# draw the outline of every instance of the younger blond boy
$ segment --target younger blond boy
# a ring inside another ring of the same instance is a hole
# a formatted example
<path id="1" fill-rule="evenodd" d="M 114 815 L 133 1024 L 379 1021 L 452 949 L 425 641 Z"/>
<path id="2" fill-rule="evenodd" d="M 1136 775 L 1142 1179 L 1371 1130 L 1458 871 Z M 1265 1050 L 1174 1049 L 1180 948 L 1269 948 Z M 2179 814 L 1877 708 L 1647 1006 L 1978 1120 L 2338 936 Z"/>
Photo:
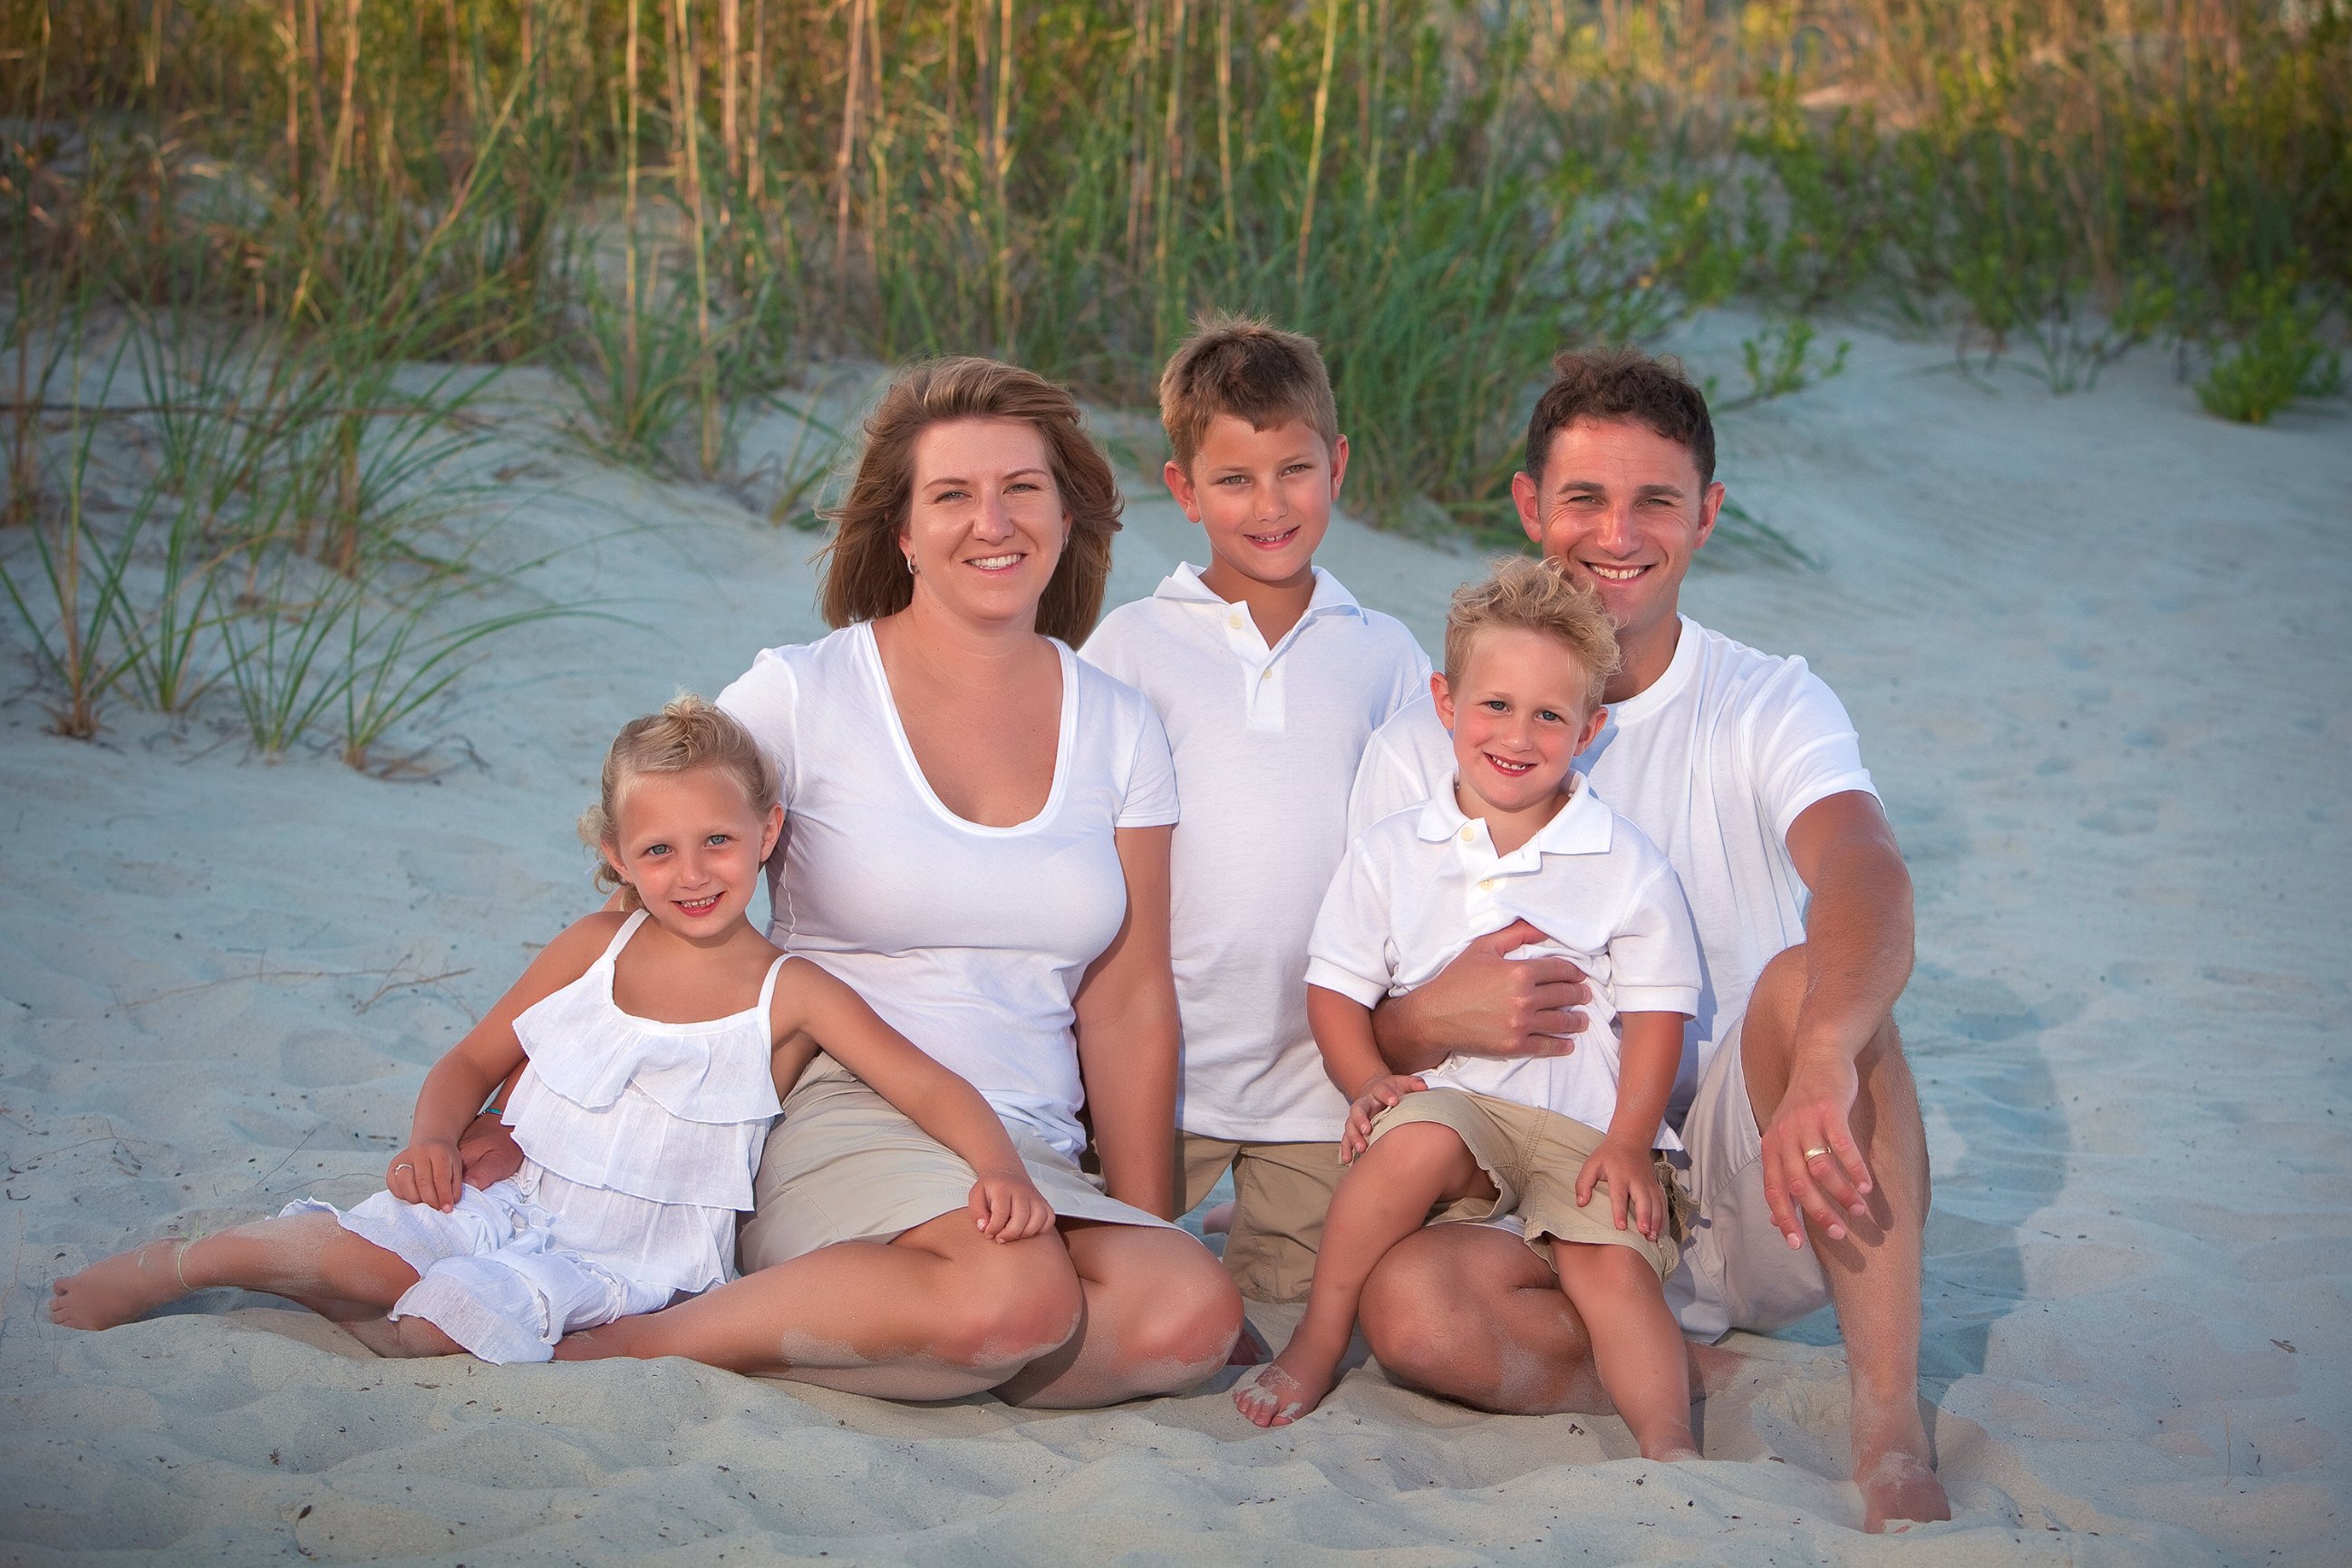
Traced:
<path id="1" fill-rule="evenodd" d="M 1325 1212 L 1341 1170 L 1336 1141 L 1348 1104 L 1328 1081 L 1306 1016 L 1307 942 L 1318 906 L 1344 850 L 1349 789 L 1370 734 L 1424 689 L 1431 664 L 1408 630 L 1393 617 L 1362 608 L 1337 579 L 1315 563 L 1349 461 L 1327 372 L 1313 341 L 1252 320 L 1207 319 L 1171 358 L 1160 381 L 1161 415 L 1173 453 L 1163 476 L 1177 502 L 1207 536 L 1208 565 L 1181 564 L 1149 598 L 1113 609 L 1085 645 L 1086 658 L 1147 693 L 1173 745 L 1181 811 L 1172 847 L 1171 951 L 1185 1044 L 1179 1111 L 1179 1184 L 1188 1211 L 1232 1168 L 1237 1194 L 1224 1260 L 1244 1294 L 1267 1302 L 1302 1300 L 1310 1283 Z"/>

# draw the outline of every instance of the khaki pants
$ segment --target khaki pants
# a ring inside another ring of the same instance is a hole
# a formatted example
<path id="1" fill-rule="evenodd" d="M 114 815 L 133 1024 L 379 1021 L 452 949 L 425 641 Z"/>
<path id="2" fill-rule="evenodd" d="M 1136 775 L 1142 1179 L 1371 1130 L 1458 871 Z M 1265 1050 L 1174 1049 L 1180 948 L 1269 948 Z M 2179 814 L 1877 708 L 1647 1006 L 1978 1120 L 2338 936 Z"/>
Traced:
<path id="1" fill-rule="evenodd" d="M 1265 1303 L 1303 1301 L 1310 1285 L 1326 1212 L 1343 1170 L 1338 1158 L 1338 1142 L 1264 1143 L 1234 1142 L 1179 1131 L 1179 1186 L 1188 1213 L 1204 1199 L 1229 1166 L 1234 1170 L 1236 1195 L 1234 1216 L 1223 1254 L 1224 1265 L 1244 1295 Z"/>

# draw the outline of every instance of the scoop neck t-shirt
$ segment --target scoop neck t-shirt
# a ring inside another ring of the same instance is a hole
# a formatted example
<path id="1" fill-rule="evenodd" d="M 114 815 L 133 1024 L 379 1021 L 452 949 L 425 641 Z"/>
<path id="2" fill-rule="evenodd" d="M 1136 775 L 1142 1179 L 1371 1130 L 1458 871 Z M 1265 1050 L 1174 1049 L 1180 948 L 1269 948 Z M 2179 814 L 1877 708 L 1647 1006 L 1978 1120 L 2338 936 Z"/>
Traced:
<path id="1" fill-rule="evenodd" d="M 754 735 L 779 770 L 786 829 L 769 867 L 772 942 L 835 974 L 917 1046 L 971 1083 L 997 1111 L 1074 1158 L 1084 1143 L 1073 1002 L 1087 968 L 1115 939 L 1126 915 L 1126 885 L 1114 838 L 1117 828 L 1171 825 L 1178 819 L 1176 781 L 1165 733 L 1144 696 L 1055 645 L 1062 670 L 1062 708 L 1054 778 L 1045 806 L 1028 821 L 1002 828 L 973 823 L 952 813 L 930 787 L 907 739 L 869 623 L 856 623 L 814 643 L 766 648 L 717 701 Z"/>

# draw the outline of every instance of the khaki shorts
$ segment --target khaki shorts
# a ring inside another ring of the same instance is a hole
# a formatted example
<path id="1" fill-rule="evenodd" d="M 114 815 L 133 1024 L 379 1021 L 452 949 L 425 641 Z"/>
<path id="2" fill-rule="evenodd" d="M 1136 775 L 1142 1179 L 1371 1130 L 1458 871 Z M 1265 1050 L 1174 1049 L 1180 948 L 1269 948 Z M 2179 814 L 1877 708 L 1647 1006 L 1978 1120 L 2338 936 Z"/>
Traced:
<path id="1" fill-rule="evenodd" d="M 1666 1282 L 1666 1297 L 1687 1334 L 1713 1340 L 1735 1328 L 1766 1334 L 1804 1318 L 1829 1302 L 1830 1293 L 1817 1257 L 1810 1247 L 1791 1249 L 1772 1221 L 1764 1194 L 1761 1135 L 1748 1094 L 1741 1057 L 1741 1027 L 1736 1024 L 1723 1038 L 1699 1083 L 1681 1132 L 1688 1158 L 1681 1178 L 1697 1210 L 1680 1270 Z"/>
<path id="2" fill-rule="evenodd" d="M 1606 1137 L 1603 1131 L 1549 1110 L 1453 1088 L 1411 1093 L 1373 1121 L 1370 1136 L 1375 1142 L 1398 1126 L 1417 1122 L 1435 1122 L 1454 1131 L 1497 1189 L 1496 1197 L 1458 1199 L 1433 1215 L 1433 1223 L 1487 1221 L 1506 1213 L 1517 1214 L 1528 1245 L 1549 1258 L 1547 1240 L 1626 1247 L 1642 1255 L 1663 1279 L 1675 1270 L 1683 1217 L 1681 1203 L 1668 1201 L 1669 1222 L 1654 1240 L 1629 1225 L 1621 1231 L 1613 1221 L 1608 1184 L 1597 1183 L 1587 1205 L 1578 1206 L 1574 1191 L 1581 1166 Z M 1657 1167 L 1662 1196 L 1678 1197 L 1662 1157 Z"/>
<path id="3" fill-rule="evenodd" d="M 1185 1213 L 1199 1205 L 1229 1166 L 1234 1171 L 1235 1210 L 1223 1254 L 1223 1264 L 1244 1295 L 1259 1301 L 1283 1303 L 1303 1300 L 1309 1290 L 1327 1209 L 1343 1170 L 1335 1142 L 1261 1143 L 1227 1141 L 1188 1132 L 1179 1132 L 1180 1186 Z"/>
<path id="4" fill-rule="evenodd" d="M 975 1177 L 972 1169 L 833 1059 L 820 1053 L 783 1102 L 783 1115 L 767 1139 L 754 1184 L 755 1212 L 743 1225 L 739 1237 L 740 1268 L 748 1274 L 841 1241 L 888 1241 L 940 1215 L 965 1209 Z M 1005 1130 L 1032 1178 L 1058 1217 L 1177 1229 L 1163 1219 L 1108 1197 L 1097 1183 L 1028 1128 L 1008 1121 Z"/>

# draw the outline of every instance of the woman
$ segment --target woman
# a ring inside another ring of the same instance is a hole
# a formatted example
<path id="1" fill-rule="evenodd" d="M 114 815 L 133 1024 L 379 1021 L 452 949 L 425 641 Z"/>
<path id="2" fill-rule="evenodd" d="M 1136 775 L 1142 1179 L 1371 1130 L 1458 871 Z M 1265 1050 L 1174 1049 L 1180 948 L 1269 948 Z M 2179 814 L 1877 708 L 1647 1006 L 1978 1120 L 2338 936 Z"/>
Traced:
<path id="1" fill-rule="evenodd" d="M 1007 1245 L 987 1240 L 964 1208 L 970 1173 L 863 1085 L 821 1058 L 791 1095 L 762 1162 L 756 1214 L 742 1233 L 744 1278 L 665 1311 L 564 1341 L 567 1356 L 674 1354 L 883 1396 L 938 1400 L 995 1386 L 1009 1401 L 1085 1407 L 1185 1388 L 1221 1366 L 1241 1327 L 1240 1298 L 1208 1251 L 1171 1225 L 1178 1021 L 1168 953 L 1168 850 L 1177 806 L 1166 739 L 1144 699 L 1071 655 L 1098 611 L 1120 499 L 1067 394 L 1027 372 L 982 359 L 921 365 L 898 378 L 869 418 L 856 478 L 838 517 L 822 603 L 835 634 L 811 646 L 769 649 L 720 699 L 775 757 L 785 782 L 786 838 L 771 863 L 774 941 L 832 969 L 913 1040 L 971 1081 L 998 1110 L 1060 1219 L 1055 1232 Z M 1081 1104 L 1090 1112 L 1104 1191 L 1078 1174 Z"/>

